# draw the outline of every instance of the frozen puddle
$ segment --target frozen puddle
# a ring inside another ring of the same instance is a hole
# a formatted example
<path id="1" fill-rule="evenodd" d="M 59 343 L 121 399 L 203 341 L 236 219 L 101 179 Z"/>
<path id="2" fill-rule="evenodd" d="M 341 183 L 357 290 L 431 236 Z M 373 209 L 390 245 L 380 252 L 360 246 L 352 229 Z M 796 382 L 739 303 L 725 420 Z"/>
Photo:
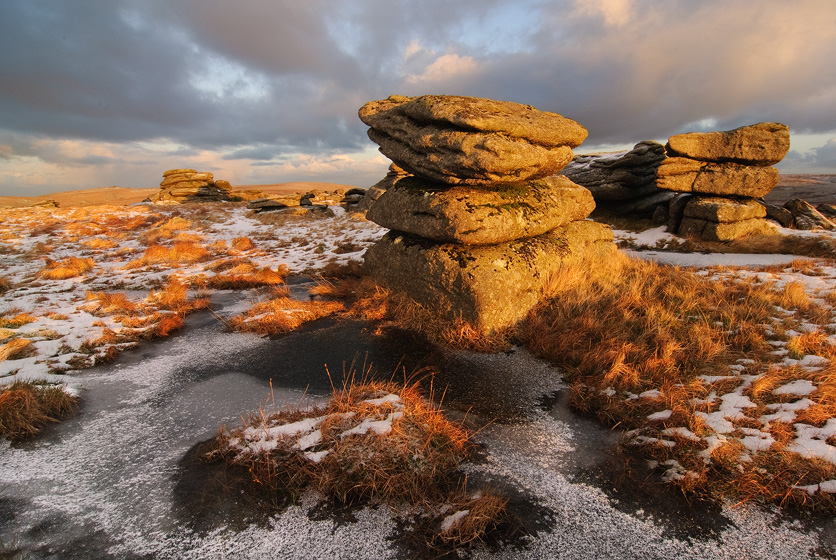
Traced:
<path id="1" fill-rule="evenodd" d="M 618 485 L 617 434 L 567 411 L 560 374 L 521 350 L 494 355 L 446 352 L 395 330 L 376 337 L 357 324 L 321 321 L 288 336 L 273 338 L 230 333 L 207 312 L 190 317 L 182 334 L 125 354 L 109 366 L 85 371 L 76 377 L 83 387 L 83 412 L 30 444 L 0 447 L 0 553 L 27 558 L 411 558 L 415 552 L 403 547 L 399 527 L 387 508 L 359 508 L 346 519 L 312 513 L 310 497 L 274 515 L 261 517 L 247 510 L 246 496 L 218 497 L 211 475 L 192 461 L 197 445 L 215 434 L 220 424 L 236 424 L 240 414 L 257 410 L 271 395 L 276 405 L 295 404 L 326 396 L 331 387 L 323 368 L 326 363 L 338 382 L 344 365 L 356 355 L 373 363 L 377 372 L 388 378 L 400 362 L 408 372 L 423 365 L 436 367 L 435 390 L 448 386 L 445 402 L 455 416 L 468 413 L 475 423 L 492 422 L 477 435 L 485 451 L 467 470 L 473 481 L 486 482 L 512 496 L 512 507 L 532 536 L 517 544 L 473 550 L 473 558 L 813 558 L 835 553 L 833 521 L 801 522 L 752 507 L 729 509 L 690 507 L 666 488 L 649 494 L 640 487 L 624 489 Z"/>

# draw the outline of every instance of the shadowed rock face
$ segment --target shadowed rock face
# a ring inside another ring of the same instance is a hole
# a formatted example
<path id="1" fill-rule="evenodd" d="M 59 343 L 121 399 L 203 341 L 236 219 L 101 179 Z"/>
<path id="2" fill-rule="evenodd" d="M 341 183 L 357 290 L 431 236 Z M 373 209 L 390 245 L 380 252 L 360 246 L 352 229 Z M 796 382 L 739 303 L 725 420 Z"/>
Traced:
<path id="1" fill-rule="evenodd" d="M 461 96 L 424 96 L 415 98 L 393 96 L 385 100 L 368 102 L 359 111 L 360 120 L 370 126 L 369 137 L 380 146 L 380 151 L 410 173 L 447 184 L 480 186 L 500 182 L 512 182 L 545 177 L 556 173 L 572 160 L 572 148 L 578 146 L 587 136 L 587 130 L 573 121 L 555 113 L 540 111 L 528 105 Z"/>
<path id="2" fill-rule="evenodd" d="M 664 145 L 654 141 L 644 141 L 636 144 L 632 150 L 622 152 L 578 155 L 560 172 L 574 182 L 590 190 L 596 201 L 624 201 L 642 197 L 656 192 L 656 171 L 661 161 L 666 158 Z"/>
<path id="3" fill-rule="evenodd" d="M 576 221 L 539 236 L 500 244 L 475 246 L 437 243 L 398 232 L 388 232 L 382 240 L 370 248 L 365 255 L 365 264 L 370 273 L 385 284 L 408 293 L 416 301 L 433 309 L 448 320 L 460 317 L 482 332 L 488 332 L 511 325 L 522 319 L 538 301 L 549 276 L 567 260 L 597 253 L 616 254 L 612 232 L 605 225 L 589 221 Z"/>
<path id="4" fill-rule="evenodd" d="M 790 138 L 788 126 L 778 123 L 760 123 L 753 125 L 741 127 L 733 130 L 702 133 L 687 133 L 670 137 L 666 148 L 669 155 L 685 157 L 702 161 L 721 163 L 727 162 L 757 166 L 773 165 L 781 161 L 789 150 Z"/>
<path id="5" fill-rule="evenodd" d="M 372 205 L 367 214 L 368 219 L 384 227 L 409 233 L 435 241 L 468 244 L 485 244 L 505 242 L 524 237 L 534 237 L 569 222 L 583 219 L 591 213 L 595 206 L 591 193 L 562 176 L 555 176 L 522 184 L 509 184 L 490 190 L 440 185 L 414 177 L 404 179 L 389 189 Z"/>

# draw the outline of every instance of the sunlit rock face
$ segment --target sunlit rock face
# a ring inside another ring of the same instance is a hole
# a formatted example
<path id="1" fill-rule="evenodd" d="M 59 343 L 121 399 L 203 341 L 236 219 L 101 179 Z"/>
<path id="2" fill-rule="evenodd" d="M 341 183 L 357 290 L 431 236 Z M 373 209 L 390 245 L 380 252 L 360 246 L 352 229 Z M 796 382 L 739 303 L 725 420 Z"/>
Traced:
<path id="1" fill-rule="evenodd" d="M 160 191 L 151 196 L 148 200 L 157 204 L 179 204 L 185 202 L 225 201 L 230 199 L 229 193 L 230 185 L 226 180 L 215 180 L 212 172 L 199 172 L 193 169 L 173 169 L 163 172 L 163 180 L 160 184 Z"/>
<path id="2" fill-rule="evenodd" d="M 777 233 L 777 227 L 766 219 L 767 209 L 757 200 L 768 194 L 779 182 L 779 173 L 772 165 L 782 160 L 789 148 L 789 130 L 785 125 L 778 123 L 761 123 L 727 131 L 673 135 L 666 146 L 668 156 L 657 169 L 657 188 L 683 193 L 693 193 L 694 197 L 670 212 L 671 223 L 680 236 L 693 236 L 712 241 L 727 241 L 753 235 L 769 235 Z"/>
<path id="3" fill-rule="evenodd" d="M 368 102 L 359 110 L 360 119 L 370 126 L 369 137 L 380 145 L 380 151 L 395 161 L 389 173 L 374 189 L 382 191 L 368 207 L 367 218 L 392 231 L 366 252 L 365 261 L 369 274 L 388 287 L 403 292 L 448 320 L 461 318 L 486 334 L 515 324 L 539 301 L 550 274 L 566 260 L 597 253 L 615 252 L 612 233 L 606 226 L 584 220 L 596 206 L 590 191 L 557 174 L 573 158 L 573 149 L 587 137 L 586 129 L 570 119 L 521 104 L 458 96 L 426 96 L 414 98 L 393 96 L 385 100 Z"/>

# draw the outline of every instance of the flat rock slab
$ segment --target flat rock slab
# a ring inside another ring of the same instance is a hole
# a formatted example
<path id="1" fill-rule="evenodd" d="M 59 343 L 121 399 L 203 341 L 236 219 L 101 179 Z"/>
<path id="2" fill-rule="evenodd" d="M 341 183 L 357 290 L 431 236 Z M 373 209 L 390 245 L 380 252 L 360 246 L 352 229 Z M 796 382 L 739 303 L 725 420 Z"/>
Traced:
<path id="1" fill-rule="evenodd" d="M 365 265 L 372 277 L 394 290 L 405 292 L 416 301 L 451 321 L 460 317 L 482 332 L 487 333 L 513 325 L 520 321 L 539 300 L 544 286 L 553 272 L 566 260 L 596 254 L 616 254 L 612 231 L 607 226 L 591 221 L 578 221 L 560 227 L 540 236 L 493 245 L 468 246 L 436 243 L 406 234 L 389 232 L 365 253 Z"/>
<path id="2" fill-rule="evenodd" d="M 576 183 L 589 189 L 596 201 L 623 201 L 651 194 L 656 190 L 656 170 L 661 162 L 666 157 L 664 145 L 654 141 L 644 141 L 636 144 L 632 150 L 619 152 L 575 155 L 572 161 L 559 173 Z"/>
<path id="3" fill-rule="evenodd" d="M 767 122 L 741 127 L 733 130 L 702 133 L 687 133 L 670 137 L 667 146 L 668 154 L 672 156 L 681 156 L 708 162 L 727 162 L 763 166 L 773 165 L 781 161 L 788 152 L 790 145 L 789 128 L 784 124 Z"/>
<path id="4" fill-rule="evenodd" d="M 160 184 L 161 188 L 178 183 L 183 182 L 202 181 L 208 183 L 213 182 L 214 178 L 213 174 L 210 172 L 186 172 L 182 173 L 174 173 L 164 176 L 164 180 Z"/>
<path id="5" fill-rule="evenodd" d="M 683 237 L 692 235 L 707 241 L 731 241 L 746 236 L 766 236 L 779 234 L 778 227 L 769 220 L 762 218 L 756 218 L 734 222 L 721 223 L 689 217 L 683 217 L 679 230 L 679 235 Z"/>
<path id="6" fill-rule="evenodd" d="M 409 173 L 453 185 L 489 185 L 501 182 L 517 182 L 557 174 L 572 158 L 572 149 L 586 139 L 587 131 L 577 123 L 558 114 L 536 110 L 532 107 L 515 103 L 460 96 L 426 96 L 415 98 L 393 96 L 385 100 L 368 102 L 359 111 L 360 119 L 370 126 L 369 138 L 380 146 L 380 151 Z"/>
<path id="7" fill-rule="evenodd" d="M 476 245 L 505 242 L 524 237 L 533 237 L 570 222 L 584 219 L 595 209 L 595 203 L 590 191 L 561 176 L 554 176 L 543 179 L 513 184 L 492 190 L 461 186 L 457 187 L 441 186 L 416 177 L 402 179 L 380 196 L 368 210 L 366 218 L 386 228 L 412 234 L 435 241 Z"/>
<path id="8" fill-rule="evenodd" d="M 684 209 L 684 216 L 721 223 L 734 222 L 756 218 L 763 218 L 768 214 L 764 205 L 753 199 L 732 199 L 720 197 L 705 197 L 697 196 L 688 201 Z"/>
<path id="9" fill-rule="evenodd" d="M 663 161 L 657 171 L 657 187 L 672 191 L 724 196 L 736 196 L 754 198 L 760 198 L 766 195 L 778 184 L 779 176 L 778 170 L 773 167 L 762 167 L 741 165 L 732 163 L 709 163 L 681 157 L 672 157 Z"/>
<path id="10" fill-rule="evenodd" d="M 359 111 L 359 118 L 369 126 L 380 131 L 397 133 L 404 116 L 414 123 L 433 124 L 446 128 L 471 132 L 494 133 L 510 138 L 518 138 L 543 147 L 569 146 L 573 148 L 579 146 L 587 137 L 588 131 L 576 122 L 556 113 L 541 111 L 529 105 L 474 97 L 434 95 L 426 95 L 418 97 L 392 96 L 385 100 L 367 102 Z"/>

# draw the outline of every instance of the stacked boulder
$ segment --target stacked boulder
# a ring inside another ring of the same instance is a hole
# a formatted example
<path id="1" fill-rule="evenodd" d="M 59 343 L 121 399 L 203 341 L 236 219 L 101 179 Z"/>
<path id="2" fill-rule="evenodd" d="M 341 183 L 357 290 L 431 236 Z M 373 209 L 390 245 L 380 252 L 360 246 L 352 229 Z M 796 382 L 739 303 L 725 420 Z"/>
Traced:
<path id="1" fill-rule="evenodd" d="M 209 172 L 198 172 L 193 169 L 172 169 L 163 173 L 163 180 L 160 184 L 160 191 L 149 197 L 149 201 L 158 204 L 177 204 L 187 202 L 199 202 L 226 201 L 230 200 L 230 184 L 223 180 L 215 180 L 213 174 Z"/>
<path id="2" fill-rule="evenodd" d="M 583 220 L 593 211 L 595 203 L 590 191 L 557 174 L 572 158 L 573 151 L 585 138 L 588 132 L 575 121 L 521 104 L 458 96 L 425 96 L 414 98 L 393 96 L 385 100 L 369 102 L 360 109 L 359 116 L 370 128 L 368 136 L 380 146 L 380 151 L 396 163 L 386 180 L 386 190 L 371 204 L 366 218 L 391 230 L 365 253 L 367 272 L 386 286 L 406 294 L 448 319 L 462 318 L 484 334 L 518 323 L 537 302 L 550 275 L 571 256 L 615 252 L 612 233 L 605 225 Z"/>
<path id="3" fill-rule="evenodd" d="M 669 209 L 670 216 L 669 229 L 683 236 L 692 235 L 708 241 L 730 241 L 746 235 L 766 235 L 778 233 L 776 226 L 766 218 L 768 209 L 757 200 L 768 194 L 778 184 L 779 176 L 777 169 L 771 166 L 782 160 L 789 148 L 789 130 L 785 125 L 777 123 L 761 123 L 724 132 L 690 133 L 670 137 L 666 147 L 668 158 L 663 161 L 657 170 L 657 184 L 658 188 L 685 194 L 672 199 Z"/>
<path id="4" fill-rule="evenodd" d="M 630 151 L 577 155 L 560 173 L 580 185 L 590 190 L 598 207 L 608 209 L 617 214 L 652 214 L 657 207 L 667 207 L 668 201 L 675 196 L 671 191 L 660 190 L 656 185 L 657 168 L 666 157 L 664 144 L 650 140 L 637 143 Z"/>

